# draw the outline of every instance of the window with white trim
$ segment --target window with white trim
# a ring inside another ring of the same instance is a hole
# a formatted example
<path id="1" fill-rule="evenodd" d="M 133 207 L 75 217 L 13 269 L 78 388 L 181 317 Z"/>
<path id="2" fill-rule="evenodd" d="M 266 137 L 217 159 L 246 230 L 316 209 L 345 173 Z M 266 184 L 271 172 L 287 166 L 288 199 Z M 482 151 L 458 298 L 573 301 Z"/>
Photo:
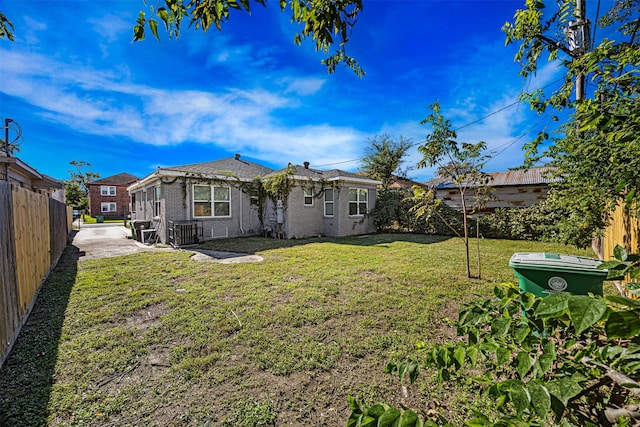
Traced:
<path id="1" fill-rule="evenodd" d="M 101 186 L 100 189 L 100 194 L 103 196 L 115 196 L 116 194 L 116 187 L 114 186 Z"/>
<path id="2" fill-rule="evenodd" d="M 311 188 L 304 188 L 304 205 L 307 206 L 312 206 L 313 204 L 313 189 Z"/>
<path id="3" fill-rule="evenodd" d="M 334 190 L 332 189 L 325 189 L 324 192 L 324 216 L 333 216 L 334 214 Z"/>
<path id="4" fill-rule="evenodd" d="M 356 188 L 349 188 L 349 215 L 354 216 L 359 216 L 367 214 L 368 202 L 368 192 L 366 189 Z"/>
<path id="5" fill-rule="evenodd" d="M 108 202 L 102 202 L 101 205 L 101 212 L 104 213 L 108 213 L 117 212 L 117 208 L 116 203 Z"/>
<path id="6" fill-rule="evenodd" d="M 225 187 L 202 185 L 193 185 L 193 217 L 231 217 L 230 202 L 230 187 Z"/>
<path id="7" fill-rule="evenodd" d="M 160 186 L 156 186 L 155 188 L 154 186 L 154 215 L 155 217 L 159 217 L 161 212 L 161 188 Z"/>

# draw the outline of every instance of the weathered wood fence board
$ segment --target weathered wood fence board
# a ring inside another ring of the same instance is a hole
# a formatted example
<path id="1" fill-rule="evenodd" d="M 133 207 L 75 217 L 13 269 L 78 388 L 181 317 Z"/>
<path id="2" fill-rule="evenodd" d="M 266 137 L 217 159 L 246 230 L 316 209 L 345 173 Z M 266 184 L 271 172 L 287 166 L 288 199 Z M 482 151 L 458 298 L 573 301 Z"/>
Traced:
<path id="1" fill-rule="evenodd" d="M 0 247 L 1 251 L 0 292 L 0 365 L 4 362 L 22 325 L 26 320 L 40 288 L 49 273 L 58 261 L 67 244 L 71 227 L 71 209 L 65 205 L 48 197 L 0 180 Z"/>
<path id="2" fill-rule="evenodd" d="M 13 217 L 12 208 L 11 186 L 4 182 L 0 182 L 0 267 L 1 265 L 0 278 L 2 285 L 0 292 L 0 308 L 1 312 L 0 319 L 0 354 L 4 354 L 5 348 L 11 340 L 14 333 L 20 326 L 21 315 L 18 294 L 18 287 L 16 275 L 16 266 Z"/>
<path id="3" fill-rule="evenodd" d="M 640 253 L 640 217 L 634 217 L 625 212 L 625 205 L 619 205 L 613 213 L 611 223 L 606 229 L 604 235 L 604 254 L 609 260 L 612 256 L 613 250 L 617 244 L 623 246 L 631 253 Z"/>
<path id="4" fill-rule="evenodd" d="M 603 253 L 605 259 L 612 259 L 613 252 L 616 245 L 623 246 L 630 253 L 640 253 L 640 217 L 631 216 L 626 210 L 624 204 L 618 206 L 613 213 L 611 223 L 605 230 L 603 242 Z"/>
<path id="5" fill-rule="evenodd" d="M 49 199 L 49 220 L 50 250 L 50 258 L 49 265 L 51 266 L 56 264 L 68 242 L 69 230 L 71 230 L 71 224 L 68 219 L 71 214 L 71 208 L 60 202 L 52 199 Z M 62 227 L 63 224 L 67 226 Z"/>
<path id="6" fill-rule="evenodd" d="M 21 309 L 25 311 L 46 275 L 49 269 L 51 260 L 50 251 L 49 216 L 48 197 L 27 190 L 19 187 L 13 187 L 13 201 L 16 256 Z"/>

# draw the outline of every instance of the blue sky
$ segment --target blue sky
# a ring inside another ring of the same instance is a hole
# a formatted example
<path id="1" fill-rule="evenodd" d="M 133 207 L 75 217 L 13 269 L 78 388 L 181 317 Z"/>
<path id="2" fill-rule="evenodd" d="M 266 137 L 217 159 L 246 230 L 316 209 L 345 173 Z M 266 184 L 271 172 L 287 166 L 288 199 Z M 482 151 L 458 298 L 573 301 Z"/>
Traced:
<path id="1" fill-rule="evenodd" d="M 459 129 L 459 141 L 472 142 L 485 141 L 494 157 L 485 169 L 497 172 L 523 163 L 522 145 L 551 122 L 550 116 L 537 116 L 523 103 L 489 115 L 515 102 L 520 91 L 545 86 L 561 77 L 563 71 L 554 64 L 543 67 L 533 81 L 523 81 L 513 60 L 515 46 L 505 47 L 501 27 L 525 1 L 367 0 L 347 49 L 367 72 L 361 80 L 344 67 L 329 76 L 310 42 L 298 47 L 292 43 L 295 28 L 272 0 L 265 9 L 255 3 L 251 16 L 235 11 L 221 33 L 215 29 L 205 33 L 186 28 L 178 40 L 170 40 L 163 32 L 161 44 L 152 37 L 131 44 L 133 26 L 140 10 L 147 10 L 143 0 L 63 0 L 0 0 L 0 8 L 15 25 L 15 43 L 0 39 L 0 118 L 13 118 L 22 128 L 21 150 L 14 155 L 44 174 L 67 180 L 72 160 L 88 162 L 101 177 L 127 172 L 142 177 L 161 167 L 215 160 L 237 154 L 275 169 L 309 160 L 312 167 L 357 171 L 369 139 L 377 135 L 403 136 L 419 144 L 429 130 L 419 122 L 429 114 L 428 106 L 439 99 L 445 116 Z M 434 175 L 432 169 L 413 169 L 408 176 L 423 182 Z M 421 157 L 413 148 L 405 166 L 413 167 Z"/>

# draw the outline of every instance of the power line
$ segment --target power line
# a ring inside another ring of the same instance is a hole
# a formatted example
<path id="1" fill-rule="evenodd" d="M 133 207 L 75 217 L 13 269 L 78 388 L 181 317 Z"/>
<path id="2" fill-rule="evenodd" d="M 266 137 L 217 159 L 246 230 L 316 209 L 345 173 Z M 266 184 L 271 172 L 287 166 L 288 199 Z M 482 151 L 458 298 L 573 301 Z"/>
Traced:
<path id="1" fill-rule="evenodd" d="M 520 98 L 512 103 L 490 113 L 478 119 L 454 129 L 455 133 L 459 130 L 470 126 L 478 123 L 488 118 L 512 107 L 520 103 L 521 102 Z M 348 160 L 326 164 L 318 165 L 311 165 L 317 167 L 322 167 L 331 166 L 362 161 L 364 159 L 362 158 Z M 563 75 L 562 77 L 548 84 L 540 89 L 545 89 L 565 79 L 567 75 Z M 410 145 L 413 147 L 420 144 L 416 142 Z M 530 132 L 530 131 L 518 138 L 519 139 Z M 513 145 L 517 140 L 512 143 Z"/>
<path id="2" fill-rule="evenodd" d="M 549 121 L 552 115 L 553 114 L 549 113 L 544 116 L 535 124 L 519 136 L 507 143 L 503 144 L 504 148 L 492 156 L 492 158 L 496 158 L 503 153 L 517 142 L 533 131 L 536 128 L 545 120 Z M 492 151 L 494 152 L 502 146 L 498 146 Z"/>

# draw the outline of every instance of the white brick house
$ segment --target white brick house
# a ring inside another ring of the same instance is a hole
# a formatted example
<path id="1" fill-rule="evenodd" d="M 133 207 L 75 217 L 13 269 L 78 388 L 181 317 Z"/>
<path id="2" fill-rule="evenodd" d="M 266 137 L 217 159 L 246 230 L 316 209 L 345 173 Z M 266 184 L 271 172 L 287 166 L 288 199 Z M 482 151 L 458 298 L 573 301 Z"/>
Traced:
<path id="1" fill-rule="evenodd" d="M 132 221 L 152 230 L 157 241 L 179 245 L 218 238 L 252 235 L 270 235 L 287 238 L 299 238 L 318 235 L 339 236 L 369 233 L 375 231 L 373 219 L 366 214 L 375 206 L 377 181 L 347 172 L 337 170 L 323 171 L 309 169 L 307 164 L 276 171 L 258 164 L 246 161 L 237 156 L 210 162 L 164 168 L 160 168 L 128 188 L 132 201 Z M 287 198 L 266 197 L 263 186 L 271 180 L 284 177 L 289 184 Z"/>

